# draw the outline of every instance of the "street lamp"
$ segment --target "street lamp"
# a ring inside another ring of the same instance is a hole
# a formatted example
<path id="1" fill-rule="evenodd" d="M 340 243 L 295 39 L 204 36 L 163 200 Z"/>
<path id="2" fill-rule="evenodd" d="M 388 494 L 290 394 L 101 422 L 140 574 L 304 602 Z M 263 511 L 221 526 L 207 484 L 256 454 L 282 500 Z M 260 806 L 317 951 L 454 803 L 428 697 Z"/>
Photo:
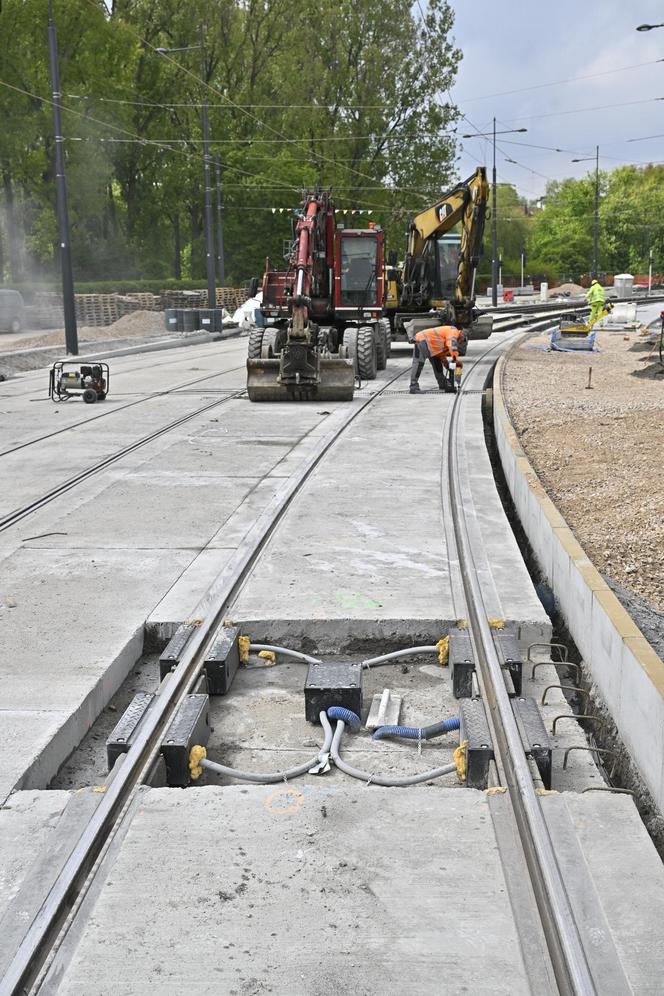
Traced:
<path id="1" fill-rule="evenodd" d="M 644 24 L 637 26 L 636 30 L 640 32 L 646 32 L 658 28 L 664 27 L 664 24 L 660 23 L 661 24 L 656 24 L 652 25 L 648 24 Z"/>
<path id="2" fill-rule="evenodd" d="M 577 163 L 595 160 L 596 164 L 595 185 L 594 212 L 593 247 L 593 260 L 592 277 L 598 278 L 599 274 L 598 261 L 599 221 L 599 146 L 596 146 L 596 156 L 592 157 L 576 158 L 571 161 Z"/>
<path id="3" fill-rule="evenodd" d="M 496 132 L 496 120 L 494 116 L 492 129 L 493 151 L 492 190 L 492 306 L 497 307 L 497 269 L 498 265 L 497 254 L 497 185 L 496 162 L 496 135 L 527 132 L 527 128 L 512 129 Z M 492 137 L 488 134 L 477 132 L 463 135 L 463 139 L 474 137 Z"/>
<path id="4" fill-rule="evenodd" d="M 204 95 L 201 104 L 201 114 L 203 138 L 204 209 L 204 224 L 206 244 L 206 261 L 208 308 L 212 309 L 216 307 L 215 270 L 212 212 L 210 166 L 208 105 Z M 199 50 L 201 55 L 201 76 L 205 95 L 205 78 L 206 66 L 203 33 L 201 28 L 201 41 L 196 45 L 169 48 L 159 47 L 154 50 L 159 55 Z"/>

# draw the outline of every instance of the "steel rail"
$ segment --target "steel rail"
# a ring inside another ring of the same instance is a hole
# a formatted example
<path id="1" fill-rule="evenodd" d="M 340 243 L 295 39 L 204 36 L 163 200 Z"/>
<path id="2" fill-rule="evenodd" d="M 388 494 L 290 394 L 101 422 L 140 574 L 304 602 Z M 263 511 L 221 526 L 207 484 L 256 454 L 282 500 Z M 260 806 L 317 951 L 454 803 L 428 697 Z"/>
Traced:
<path id="1" fill-rule="evenodd" d="M 138 449 L 202 414 L 239 397 L 246 392 L 242 389 L 188 413 L 119 450 L 113 453 L 51 489 L 40 497 L 14 510 L 0 518 L 0 532 L 4 531 L 85 480 Z"/>
<path id="2" fill-rule="evenodd" d="M 188 354 L 186 359 L 192 362 L 206 357 L 209 353 L 197 351 L 211 344 L 216 345 L 228 342 L 232 339 L 232 345 L 241 345 L 243 338 L 239 336 L 234 336 L 214 340 L 210 343 L 188 344 L 184 342 L 180 345 L 162 350 L 148 350 L 141 352 L 126 353 L 122 350 L 119 356 L 113 350 L 101 351 L 90 354 L 78 354 L 82 363 L 93 363 L 97 360 L 102 359 L 108 361 L 119 360 L 145 360 L 147 354 L 151 357 L 155 353 L 164 354 L 162 358 L 151 359 L 150 365 L 153 370 L 176 366 L 183 361 L 183 357 L 176 355 L 180 349 L 188 349 Z M 15 399 L 27 397 L 35 392 L 35 388 L 25 391 L 8 394 L 2 393 L 2 386 L 10 386 L 13 382 L 13 374 L 20 375 L 21 384 L 26 385 L 33 380 L 43 383 L 43 372 L 50 367 L 47 362 L 44 367 L 13 371 L 8 379 L 4 382 L 0 382 L 0 399 L 8 398 Z M 8 355 L 8 351 L 0 352 L 0 367 L 4 356 Z M 138 366 L 128 367 L 124 372 L 134 372 Z"/>
<path id="3" fill-rule="evenodd" d="M 242 365 L 184 382 L 162 391 L 154 392 L 130 402 L 105 410 L 86 419 L 82 419 L 69 425 L 24 442 L 0 452 L 0 458 L 10 455 L 18 451 L 74 429 L 94 422 L 101 418 L 121 412 L 133 407 L 180 391 L 184 391 L 188 388 L 205 381 L 244 369 L 245 365 Z M 34 400 L 49 400 L 47 398 Z"/>
<path id="4" fill-rule="evenodd" d="M 4 531 L 85 480 L 144 445 L 214 407 L 235 399 L 245 393 L 243 389 L 232 393 L 176 420 L 114 453 L 63 482 L 40 497 L 0 517 L 0 532 Z M 508 331 L 521 325 L 522 321 L 518 319 L 510 320 L 506 315 L 506 320 L 497 331 Z M 83 420 L 75 425 L 81 426 L 113 412 L 105 412 L 88 420 Z M 151 395 L 150 398 L 140 399 L 113 411 L 123 410 L 158 395 Z M 204 380 L 243 368 L 239 367 L 200 379 Z M 75 427 L 71 426 L 56 431 L 52 436 Z M 45 436 L 32 442 L 38 442 L 51 436 Z M 32 443 L 26 443 L 14 449 L 20 449 Z M 0 457 L 14 451 L 10 450 L 5 453 L 0 453 Z M 189 383 L 199 383 L 198 379 Z M 171 394 L 169 390 L 163 394 Z"/>
<path id="5" fill-rule="evenodd" d="M 560 311 L 567 312 L 584 310 L 588 308 L 585 299 L 571 299 L 565 304 L 558 301 L 537 302 L 526 304 L 503 304 L 495 307 L 489 306 L 478 309 L 480 315 L 496 315 L 503 311 L 509 314 L 527 314 L 539 311 L 553 313 Z M 652 295 L 648 298 L 608 298 L 607 301 L 612 304 L 617 303 L 635 303 L 637 307 L 663 301 L 664 295 Z"/>
<path id="6" fill-rule="evenodd" d="M 102 849 L 113 833 L 136 792 L 173 714 L 195 681 L 202 667 L 205 653 L 235 594 L 258 558 L 264 546 L 292 501 L 323 457 L 351 422 L 395 380 L 408 371 L 403 367 L 369 396 L 352 402 L 342 421 L 323 437 L 295 474 L 290 477 L 257 519 L 224 570 L 221 584 L 210 601 L 208 611 L 188 642 L 178 665 L 162 685 L 130 749 L 124 756 L 119 768 L 107 785 L 98 805 L 40 907 L 0 982 L 0 996 L 24 996 L 26 989 L 36 977 L 68 913 L 73 907 L 89 873 Z"/>
<path id="7" fill-rule="evenodd" d="M 534 785 L 506 688 L 491 632 L 477 574 L 465 507 L 461 492 L 459 417 L 464 398 L 463 386 L 455 399 L 450 422 L 448 441 L 448 482 L 456 548 L 464 589 L 469 628 L 475 651 L 482 685 L 496 735 L 497 762 L 504 772 L 527 868 L 532 884 L 558 988 L 566 996 L 593 996 L 596 990 L 548 829 Z"/>

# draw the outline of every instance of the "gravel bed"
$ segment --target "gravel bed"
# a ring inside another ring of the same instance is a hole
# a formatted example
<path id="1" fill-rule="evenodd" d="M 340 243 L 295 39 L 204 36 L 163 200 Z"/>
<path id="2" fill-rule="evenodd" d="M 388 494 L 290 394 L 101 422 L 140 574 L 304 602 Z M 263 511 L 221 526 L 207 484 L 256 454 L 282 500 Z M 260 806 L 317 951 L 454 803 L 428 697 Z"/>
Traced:
<path id="1" fill-rule="evenodd" d="M 547 491 L 599 571 L 616 583 L 616 589 L 642 596 L 644 613 L 664 611 L 664 381 L 657 357 L 638 332 L 623 333 L 604 330 L 596 335 L 601 352 L 592 354 L 545 352 L 549 337 L 535 336 L 512 352 L 505 374 L 506 402 L 523 446 Z M 591 389 L 587 384 L 592 367 Z"/>

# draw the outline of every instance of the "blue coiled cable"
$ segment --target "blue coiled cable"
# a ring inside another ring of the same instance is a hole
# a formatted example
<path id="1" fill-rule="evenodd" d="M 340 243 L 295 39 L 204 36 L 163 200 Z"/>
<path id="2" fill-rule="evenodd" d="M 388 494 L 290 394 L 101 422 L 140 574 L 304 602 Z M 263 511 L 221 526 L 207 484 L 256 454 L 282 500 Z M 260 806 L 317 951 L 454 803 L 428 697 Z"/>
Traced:
<path id="1" fill-rule="evenodd" d="M 378 740 L 388 737 L 396 737 L 417 740 L 426 740 L 460 729 L 460 718 L 445 719 L 425 727 L 385 726 L 376 729 L 372 738 Z"/>
<path id="2" fill-rule="evenodd" d="M 333 706 L 327 709 L 327 716 L 333 720 L 341 720 L 354 732 L 358 732 L 361 728 L 361 720 L 359 716 L 352 711 L 343 707 L 337 706 Z"/>

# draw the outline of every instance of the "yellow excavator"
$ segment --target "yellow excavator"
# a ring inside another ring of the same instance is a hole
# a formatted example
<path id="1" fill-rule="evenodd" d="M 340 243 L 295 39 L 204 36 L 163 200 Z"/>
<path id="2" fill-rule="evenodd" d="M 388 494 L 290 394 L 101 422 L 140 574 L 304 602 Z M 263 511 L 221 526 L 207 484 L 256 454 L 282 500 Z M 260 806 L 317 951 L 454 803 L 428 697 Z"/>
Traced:
<path id="1" fill-rule="evenodd" d="M 481 254 L 489 189 L 485 167 L 477 167 L 474 173 L 445 194 L 434 204 L 413 218 L 409 226 L 406 254 L 402 266 L 398 268 L 396 252 L 389 253 L 386 271 L 387 291 L 385 313 L 390 322 L 393 340 L 413 339 L 416 332 L 449 321 L 465 332 L 467 339 L 487 339 L 492 333 L 493 317 L 488 315 L 479 317 L 475 308 L 475 277 Z M 459 224 L 460 232 L 451 232 Z"/>

